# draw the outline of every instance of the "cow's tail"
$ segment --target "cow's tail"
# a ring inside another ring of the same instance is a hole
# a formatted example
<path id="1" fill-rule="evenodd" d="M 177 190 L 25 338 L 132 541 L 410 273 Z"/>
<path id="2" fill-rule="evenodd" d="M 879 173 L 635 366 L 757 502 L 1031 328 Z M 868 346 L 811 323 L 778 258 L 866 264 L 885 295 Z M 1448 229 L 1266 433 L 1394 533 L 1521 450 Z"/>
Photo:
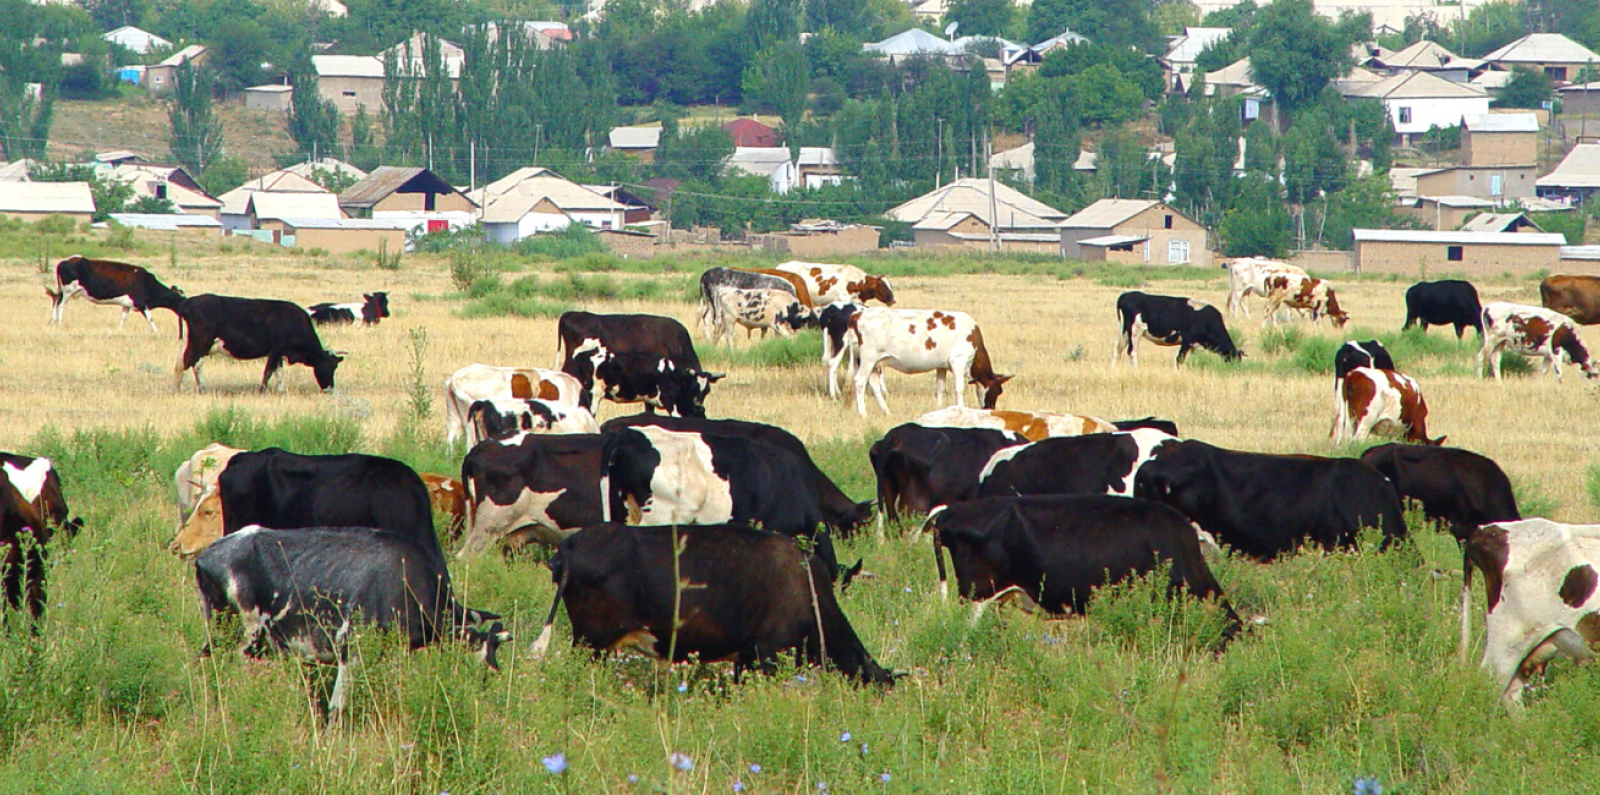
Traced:
<path id="1" fill-rule="evenodd" d="M 1345 379 L 1336 379 L 1335 384 L 1335 414 L 1333 427 L 1330 431 L 1330 438 L 1337 443 L 1347 441 L 1353 430 L 1350 426 L 1351 421 L 1348 403 L 1342 394 L 1344 384 L 1348 379 L 1348 375 Z"/>
<path id="2" fill-rule="evenodd" d="M 1472 574 L 1474 566 L 1470 553 L 1468 545 L 1464 542 L 1462 546 L 1463 563 L 1463 580 L 1460 601 L 1460 635 L 1458 649 L 1458 661 L 1464 666 L 1468 661 L 1468 647 L 1470 640 L 1472 625 L 1470 599 Z"/>
<path id="3" fill-rule="evenodd" d="M 553 633 L 553 622 L 564 597 L 570 578 L 570 569 L 559 552 L 548 561 L 557 586 L 550 610 L 540 634 L 531 646 L 531 652 L 536 659 L 543 657 L 548 649 Z"/>
<path id="4" fill-rule="evenodd" d="M 943 551 L 938 528 L 935 527 L 932 534 L 932 542 L 939 583 L 939 590 L 941 599 L 948 600 L 948 587 L 947 576 L 943 558 Z M 919 529 L 919 532 L 925 532 L 941 513 L 947 509 L 948 505 L 938 505 L 931 510 Z"/>

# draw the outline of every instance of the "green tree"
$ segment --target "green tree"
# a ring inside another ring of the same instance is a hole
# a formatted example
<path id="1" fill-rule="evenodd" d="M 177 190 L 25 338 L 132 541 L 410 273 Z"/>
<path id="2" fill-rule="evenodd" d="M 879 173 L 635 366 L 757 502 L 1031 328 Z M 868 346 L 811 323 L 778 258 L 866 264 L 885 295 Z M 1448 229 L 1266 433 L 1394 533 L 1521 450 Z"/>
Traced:
<path id="1" fill-rule="evenodd" d="M 660 144 L 655 154 L 655 170 L 658 175 L 688 181 L 695 180 L 710 184 L 719 177 L 723 163 L 734 151 L 733 141 L 726 131 L 714 125 L 679 128 L 674 124 L 671 130 L 664 128 Z"/>
<path id="2" fill-rule="evenodd" d="M 0 70 L 0 153 L 8 161 L 26 158 L 43 159 L 46 150 L 53 119 L 54 101 L 54 87 L 44 83 L 37 94 L 26 83 Z"/>
<path id="3" fill-rule="evenodd" d="M 1289 216 L 1272 182 L 1263 180 L 1248 180 L 1241 189 L 1235 207 L 1225 213 L 1218 228 L 1222 254 L 1227 257 L 1260 256 L 1279 258 L 1288 254 L 1291 240 Z"/>
<path id="4" fill-rule="evenodd" d="M 210 44 L 206 67 L 211 68 L 218 90 L 230 92 L 261 84 L 265 77 L 261 64 L 266 61 L 271 42 L 265 30 L 253 20 L 246 17 L 226 17 L 208 38 Z"/>
<path id="5" fill-rule="evenodd" d="M 1137 87 L 1120 70 L 1109 64 L 1097 64 L 1079 74 L 1066 78 L 1077 98 L 1083 120 L 1094 124 L 1119 123 L 1136 118 L 1142 114 L 1145 98 Z"/>
<path id="6" fill-rule="evenodd" d="M 248 178 L 248 167 L 238 158 L 225 156 L 217 159 L 208 165 L 198 178 L 201 187 L 214 196 L 223 194 L 243 184 Z"/>
<path id="7" fill-rule="evenodd" d="M 1333 23 L 1315 12 L 1310 0 L 1276 0 L 1260 10 L 1248 37 L 1253 79 L 1269 91 L 1275 100 L 1285 111 L 1292 112 L 1313 102 L 1332 79 L 1348 71 L 1353 61 L 1350 51 L 1351 42 L 1341 38 Z"/>
<path id="8" fill-rule="evenodd" d="M 1130 48 L 1090 42 L 1077 44 L 1052 52 L 1041 66 L 1038 73 L 1047 78 L 1077 75 L 1097 66 L 1108 66 L 1114 69 L 1141 92 L 1144 99 L 1157 100 L 1164 94 L 1165 84 L 1161 68 L 1155 60 Z"/>
<path id="9" fill-rule="evenodd" d="M 745 103 L 749 108 L 774 112 L 782 118 L 786 131 L 793 131 L 800 122 L 805 110 L 809 71 L 803 50 L 797 42 L 774 43 L 757 53 L 752 59 L 744 74 L 742 87 Z"/>
<path id="10" fill-rule="evenodd" d="M 1242 0 L 1237 4 L 1208 13 L 1202 20 L 1202 25 L 1210 27 L 1223 27 L 1230 28 L 1237 32 L 1243 32 L 1247 33 L 1254 24 L 1260 8 L 1254 0 Z"/>
<path id="11" fill-rule="evenodd" d="M 957 35 L 966 36 L 984 36 L 1005 37 L 1012 26 L 1016 10 L 1012 0 L 956 0 L 948 6 L 944 20 L 945 24 L 958 23 Z"/>
<path id="12" fill-rule="evenodd" d="M 1027 11 L 1026 38 L 1028 42 L 1035 44 L 1046 40 L 1072 28 L 1074 0 L 1034 0 Z"/>
<path id="13" fill-rule="evenodd" d="M 147 195 L 142 196 L 125 206 L 123 212 L 141 214 L 177 214 L 177 208 L 169 198 Z"/>
<path id="14" fill-rule="evenodd" d="M 1175 36 L 1182 35 L 1187 27 L 1199 26 L 1200 22 L 1199 8 L 1189 0 L 1158 0 L 1152 11 L 1151 20 L 1161 36 Z"/>
<path id="15" fill-rule="evenodd" d="M 799 43 L 801 16 L 801 0 L 753 0 L 745 16 L 744 22 L 749 52 L 759 52 L 774 44 Z"/>
<path id="16" fill-rule="evenodd" d="M 1456 47 L 1456 52 L 1463 57 L 1481 57 L 1527 34 L 1530 28 L 1524 4 L 1510 0 L 1496 0 L 1473 7 L 1464 20 L 1458 19 L 1452 22 L 1449 41 Z"/>
<path id="17" fill-rule="evenodd" d="M 1541 71 L 1519 68 L 1501 90 L 1494 103 L 1497 107 L 1514 108 L 1539 108 L 1554 97 L 1554 88 L 1550 77 Z"/>
<path id="18" fill-rule="evenodd" d="M 1030 9 L 1028 29 L 1031 42 L 1036 43 L 1057 35 L 1069 28 L 1096 43 L 1121 48 L 1137 48 L 1146 52 L 1153 52 L 1165 44 L 1152 20 L 1156 0 L 1047 0 L 1042 8 L 1037 1 Z"/>
<path id="19" fill-rule="evenodd" d="M 1243 58 L 1247 54 L 1245 40 L 1247 34 L 1236 30 L 1227 36 L 1212 42 L 1203 49 L 1196 58 L 1196 70 L 1210 72 L 1219 71 Z"/>
<path id="20" fill-rule="evenodd" d="M 318 157 L 335 152 L 338 144 L 339 119 L 337 108 L 320 94 L 317 78 L 312 74 L 303 74 L 293 80 L 295 87 L 293 102 L 287 121 L 289 133 L 302 152 Z"/>
<path id="21" fill-rule="evenodd" d="M 178 68 L 173 79 L 173 98 L 169 104 L 169 116 L 171 127 L 169 145 L 173 158 L 187 167 L 192 174 L 202 175 L 209 166 L 221 157 L 223 145 L 222 126 L 212 111 L 212 102 L 208 87 L 215 82 L 188 63 Z"/>
<path id="22" fill-rule="evenodd" d="M 866 0 L 808 0 L 804 4 L 804 13 L 807 29 L 814 32 L 832 30 L 852 35 L 858 35 L 863 32 L 869 18 Z"/>

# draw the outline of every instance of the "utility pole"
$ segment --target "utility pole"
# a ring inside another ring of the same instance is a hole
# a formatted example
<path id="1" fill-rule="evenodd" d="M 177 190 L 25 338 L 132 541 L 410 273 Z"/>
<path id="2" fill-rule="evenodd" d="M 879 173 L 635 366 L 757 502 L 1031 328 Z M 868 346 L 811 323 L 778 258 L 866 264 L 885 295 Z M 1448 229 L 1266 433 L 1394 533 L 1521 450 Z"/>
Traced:
<path id="1" fill-rule="evenodd" d="M 936 125 L 937 129 L 936 138 L 936 189 L 942 185 L 942 129 L 943 119 L 936 117 Z"/>
<path id="2" fill-rule="evenodd" d="M 540 145 L 542 140 L 542 123 L 536 123 L 536 140 L 534 156 L 534 164 L 537 165 L 539 158 Z"/>
<path id="3" fill-rule="evenodd" d="M 997 203 L 995 193 L 995 184 L 992 143 L 986 131 L 985 153 L 988 170 L 990 223 L 990 250 L 997 253 L 1000 249 L 1000 244 L 998 228 Z"/>
<path id="4" fill-rule="evenodd" d="M 476 186 L 476 170 L 475 145 L 476 143 L 475 138 L 469 142 L 469 192 L 475 192 Z"/>

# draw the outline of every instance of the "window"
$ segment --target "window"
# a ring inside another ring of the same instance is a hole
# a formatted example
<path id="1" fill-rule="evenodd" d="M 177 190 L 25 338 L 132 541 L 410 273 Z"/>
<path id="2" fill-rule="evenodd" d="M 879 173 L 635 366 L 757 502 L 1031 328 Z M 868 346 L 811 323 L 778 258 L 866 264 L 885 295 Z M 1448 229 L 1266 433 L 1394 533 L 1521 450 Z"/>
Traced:
<path id="1" fill-rule="evenodd" d="M 1544 71 L 1552 80 L 1564 82 L 1567 80 L 1567 69 L 1564 67 L 1546 67 Z"/>
<path id="2" fill-rule="evenodd" d="M 435 211 L 436 207 L 436 198 L 437 194 L 430 192 L 424 193 L 425 199 L 425 211 Z"/>
<path id="3" fill-rule="evenodd" d="M 1164 216 L 1164 228 L 1169 230 L 1173 228 L 1173 216 L 1169 214 Z"/>
<path id="4" fill-rule="evenodd" d="M 1398 123 L 1403 124 L 1408 124 L 1412 122 L 1412 108 L 1403 106 L 1398 108 Z"/>
<path id="5" fill-rule="evenodd" d="M 1503 195 L 1503 175 L 1496 174 L 1490 176 L 1490 186 L 1489 195 L 1497 197 Z"/>
<path id="6" fill-rule="evenodd" d="M 1130 243 L 1115 244 L 1109 247 L 1111 251 L 1126 252 L 1133 252 L 1133 245 L 1130 241 Z"/>
<path id="7" fill-rule="evenodd" d="M 1464 260 L 1463 246 L 1457 245 L 1447 246 L 1447 260 L 1453 262 L 1460 262 Z"/>
<path id="8" fill-rule="evenodd" d="M 343 97 L 352 98 L 356 97 L 357 93 L 354 91 L 343 91 L 342 94 Z"/>
<path id="9" fill-rule="evenodd" d="M 1182 240 L 1170 240 L 1168 246 L 1168 263 L 1183 264 L 1190 262 L 1190 251 L 1188 241 Z"/>
<path id="10" fill-rule="evenodd" d="M 167 199 L 167 185 L 164 183 L 157 183 L 153 185 L 154 191 L 154 197 L 157 199 Z"/>

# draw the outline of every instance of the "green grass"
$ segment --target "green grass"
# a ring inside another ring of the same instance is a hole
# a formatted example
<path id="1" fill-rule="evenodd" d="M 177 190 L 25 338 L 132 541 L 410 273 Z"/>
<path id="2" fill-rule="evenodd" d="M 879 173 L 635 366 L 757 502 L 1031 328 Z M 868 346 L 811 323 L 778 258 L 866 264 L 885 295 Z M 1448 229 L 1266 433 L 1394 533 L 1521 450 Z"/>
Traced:
<path id="1" fill-rule="evenodd" d="M 731 365 L 751 367 L 770 367 L 787 368 L 812 367 L 821 361 L 822 347 L 820 332 L 803 331 L 793 337 L 783 338 L 771 335 L 764 339 L 757 337 L 753 343 L 746 343 L 741 329 L 734 329 L 735 345 L 731 349 L 723 345 L 706 345 L 696 348 L 703 364 L 708 368 Z"/>
<path id="2" fill-rule="evenodd" d="M 470 300 L 457 311 L 458 316 L 468 318 L 496 316 L 553 317 L 592 301 L 639 300 L 697 300 L 698 294 L 695 285 L 686 277 L 629 278 L 621 279 L 605 274 L 594 275 L 577 272 L 567 272 L 560 275 L 528 274 L 507 283 L 497 274 L 479 276 L 466 291 Z"/>

